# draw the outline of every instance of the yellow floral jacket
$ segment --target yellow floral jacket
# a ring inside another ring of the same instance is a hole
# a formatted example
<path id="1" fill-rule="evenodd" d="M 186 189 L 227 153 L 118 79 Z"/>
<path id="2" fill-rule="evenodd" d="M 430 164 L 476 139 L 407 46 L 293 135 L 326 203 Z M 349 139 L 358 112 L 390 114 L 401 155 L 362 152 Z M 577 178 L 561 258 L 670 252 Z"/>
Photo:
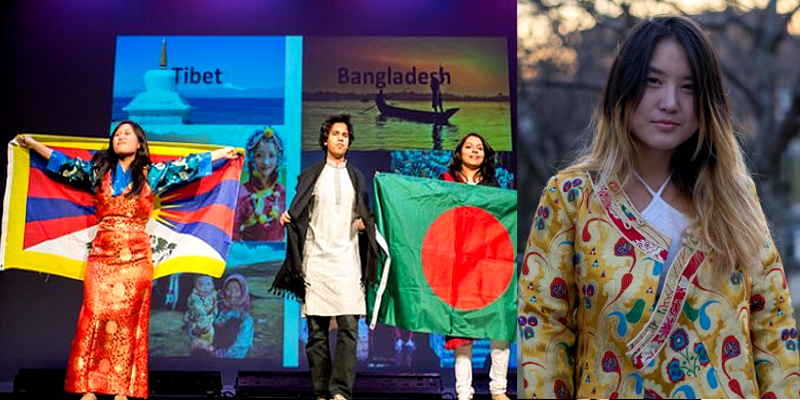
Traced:
<path id="1" fill-rule="evenodd" d="M 767 239 L 763 255 L 763 268 L 753 277 L 737 269 L 727 278 L 714 277 L 713 260 L 692 234 L 684 234 L 681 249 L 668 272 L 660 299 L 655 297 L 671 238 L 649 226 L 614 180 L 600 180 L 595 173 L 562 173 L 550 179 L 542 195 L 527 245 L 518 292 L 520 338 L 525 398 L 674 398 L 796 398 L 800 397 L 800 359 L 798 355 L 798 336 L 784 270 L 774 245 Z"/>

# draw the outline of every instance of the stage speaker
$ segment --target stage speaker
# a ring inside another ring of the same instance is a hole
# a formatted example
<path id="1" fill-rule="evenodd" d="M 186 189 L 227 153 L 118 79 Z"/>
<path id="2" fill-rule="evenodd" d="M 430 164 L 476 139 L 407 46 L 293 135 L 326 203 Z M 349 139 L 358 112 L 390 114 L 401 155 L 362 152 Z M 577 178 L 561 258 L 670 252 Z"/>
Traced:
<path id="1" fill-rule="evenodd" d="M 80 395 L 68 394 L 64 392 L 64 388 L 66 372 L 62 369 L 20 369 L 15 377 L 13 390 L 15 397 L 46 398 L 80 398 Z"/>
<path id="2" fill-rule="evenodd" d="M 222 389 L 222 381 L 220 372 L 214 371 L 150 371 L 148 387 L 150 396 L 159 398 L 176 397 L 220 397 Z"/>
<path id="3" fill-rule="evenodd" d="M 236 390 L 236 397 L 249 398 L 285 399 L 302 398 L 306 399 L 313 398 L 313 386 L 309 372 L 291 371 L 270 372 L 266 371 L 240 371 L 237 375 L 235 390 Z"/>
<path id="4" fill-rule="evenodd" d="M 436 373 L 361 373 L 357 374 L 354 387 L 354 397 L 365 400 L 382 399 L 408 400 L 417 399 L 441 400 L 443 388 L 440 373 Z"/>

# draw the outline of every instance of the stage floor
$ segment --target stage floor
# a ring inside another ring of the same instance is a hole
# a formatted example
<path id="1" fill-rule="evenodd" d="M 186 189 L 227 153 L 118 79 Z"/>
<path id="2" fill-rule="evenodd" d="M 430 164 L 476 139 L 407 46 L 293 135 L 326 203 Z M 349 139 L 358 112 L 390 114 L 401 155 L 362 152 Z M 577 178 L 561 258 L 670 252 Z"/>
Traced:
<path id="1" fill-rule="evenodd" d="M 243 398 L 260 399 L 313 399 L 310 374 L 306 371 L 275 371 L 271 372 L 249 371 L 239 371 L 234 382 L 223 382 L 219 372 L 205 371 L 150 371 L 150 400 L 173 399 Z M 454 381 L 451 370 L 449 374 L 431 373 L 357 373 L 353 398 L 361 400 L 455 400 Z M 61 399 L 78 400 L 82 396 L 63 392 L 64 370 L 30 369 L 20 371 L 13 385 L 2 385 L 3 390 L 17 393 L 0 393 L 0 399 Z M 473 387 L 477 390 L 473 400 L 491 399 L 488 389 L 489 379 L 487 374 L 475 371 L 473 378 Z M 516 398 L 517 380 L 516 372 L 512 370 L 508 375 L 508 397 Z M 112 400 L 113 396 L 98 395 L 98 400 Z"/>

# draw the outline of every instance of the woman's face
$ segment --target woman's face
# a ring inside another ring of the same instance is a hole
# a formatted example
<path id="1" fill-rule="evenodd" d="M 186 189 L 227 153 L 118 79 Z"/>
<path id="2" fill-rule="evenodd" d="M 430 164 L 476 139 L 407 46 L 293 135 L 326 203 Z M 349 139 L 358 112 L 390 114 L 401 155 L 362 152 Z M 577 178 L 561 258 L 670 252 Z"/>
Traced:
<path id="1" fill-rule="evenodd" d="M 142 146 L 132 126 L 126 123 L 119 127 L 114 134 L 113 141 L 113 149 L 119 158 L 123 158 L 135 154 L 137 150 Z"/>
<path id="2" fill-rule="evenodd" d="M 460 156 L 461 156 L 462 164 L 468 168 L 473 169 L 479 168 L 483 163 L 485 155 L 482 140 L 475 136 L 468 136 L 466 139 L 461 149 Z"/>
<path id="3" fill-rule="evenodd" d="M 255 149 L 253 153 L 253 163 L 260 175 L 265 178 L 270 176 L 275 170 L 277 166 L 278 156 L 274 143 L 269 141 L 262 141 Z"/>
<path id="4" fill-rule="evenodd" d="M 241 299 L 242 294 L 242 290 L 241 286 L 239 282 L 232 279 L 225 287 L 225 295 L 228 300 L 234 302 L 234 303 Z"/>
<path id="5" fill-rule="evenodd" d="M 675 150 L 698 130 L 699 125 L 694 106 L 694 86 L 692 74 L 685 51 L 681 44 L 673 38 L 667 38 L 658 42 L 653 51 L 648 69 L 647 82 L 644 94 L 633 115 L 632 128 L 634 138 L 647 154 L 662 153 L 667 158 L 671 157 Z"/>

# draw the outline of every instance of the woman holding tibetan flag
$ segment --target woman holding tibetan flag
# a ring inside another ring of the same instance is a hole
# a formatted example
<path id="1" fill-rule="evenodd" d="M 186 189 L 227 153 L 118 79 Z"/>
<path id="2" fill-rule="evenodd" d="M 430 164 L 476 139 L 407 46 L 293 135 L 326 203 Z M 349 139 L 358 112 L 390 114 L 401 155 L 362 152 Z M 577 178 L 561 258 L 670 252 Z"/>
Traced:
<path id="1" fill-rule="evenodd" d="M 499 186 L 495 177 L 494 160 L 494 151 L 482 136 L 476 133 L 469 133 L 459 141 L 454 151 L 447 171 L 441 175 L 441 180 L 451 181 L 473 185 Z M 472 339 L 448 337 L 444 348 L 455 351 L 455 371 L 457 396 L 459 400 L 465 400 L 472 399 L 474 392 L 472 385 Z M 490 391 L 493 400 L 508 400 L 506 393 L 507 379 L 506 377 L 510 354 L 509 342 L 502 340 L 491 340 L 491 348 Z"/>
<path id="2" fill-rule="evenodd" d="M 593 141 L 584 157 L 552 178 L 544 189 L 528 241 L 518 289 L 518 307 L 526 398 L 675 398 L 797 398 L 800 394 L 796 325 L 784 272 L 732 127 L 720 65 L 709 38 L 697 23 L 683 16 L 659 16 L 639 22 L 620 45 L 597 110 Z"/>
<path id="3" fill-rule="evenodd" d="M 145 228 L 154 207 L 154 197 L 170 188 L 211 174 L 213 161 L 223 158 L 233 159 L 239 156 L 233 148 L 228 147 L 166 163 L 151 163 L 146 134 L 139 125 L 131 121 L 123 121 L 116 126 L 109 140 L 109 150 L 96 152 L 91 161 L 71 159 L 25 135 L 17 136 L 17 143 L 36 152 L 48 161 L 47 169 L 73 185 L 94 192 L 98 227 L 88 259 L 84 281 L 84 300 L 78 320 L 78 330 L 73 342 L 68 363 L 65 388 L 67 392 L 84 393 L 82 400 L 96 399 L 95 393 L 114 394 L 116 400 L 124 399 L 128 396 L 146 398 L 148 394 L 147 352 L 150 299 L 153 269 L 150 240 Z"/>

